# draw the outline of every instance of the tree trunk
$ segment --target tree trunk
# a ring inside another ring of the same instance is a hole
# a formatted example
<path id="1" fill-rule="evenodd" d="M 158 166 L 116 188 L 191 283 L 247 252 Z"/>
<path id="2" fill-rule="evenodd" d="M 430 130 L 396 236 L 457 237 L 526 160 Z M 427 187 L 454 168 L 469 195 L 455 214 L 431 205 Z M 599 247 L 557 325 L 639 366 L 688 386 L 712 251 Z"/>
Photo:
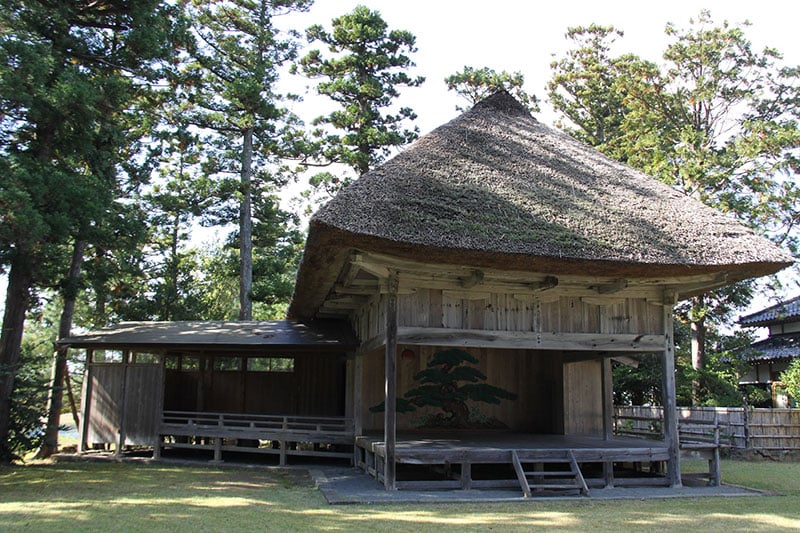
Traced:
<path id="1" fill-rule="evenodd" d="M 13 390 L 14 380 L 18 370 L 25 317 L 30 299 L 30 291 L 33 280 L 32 270 L 26 253 L 19 249 L 12 259 L 8 276 L 8 281 L 5 308 L 2 327 L 0 334 L 0 462 L 7 462 L 11 460 L 11 452 L 9 438 L 11 419 L 11 395 Z"/>
<path id="2" fill-rule="evenodd" d="M 691 313 L 692 321 L 690 326 L 691 330 L 691 350 L 692 366 L 695 371 L 701 372 L 705 369 L 706 363 L 705 338 L 706 337 L 705 314 L 705 307 L 704 296 L 697 296 L 692 299 L 692 311 Z M 701 376 L 697 376 L 692 383 L 692 399 L 693 405 L 698 405 L 700 398 L 700 392 L 703 385 Z"/>
<path id="3" fill-rule="evenodd" d="M 239 320 L 252 320 L 252 303 L 251 299 L 252 285 L 252 225 L 251 202 L 253 142 L 253 128 L 244 130 L 241 177 L 241 191 L 242 197 L 240 209 L 240 230 L 239 234 L 240 246 L 240 303 Z"/>
<path id="4" fill-rule="evenodd" d="M 48 401 L 48 418 L 44 441 L 36 456 L 38 458 L 47 458 L 58 451 L 58 433 L 63 402 L 64 385 L 68 371 L 67 358 L 68 349 L 59 347 L 55 353 L 51 378 L 51 383 Z M 60 319 L 58 335 L 59 339 L 64 338 L 70 335 L 74 312 L 86 240 L 77 240 L 74 246 L 71 262 L 65 286 L 63 290 L 63 307 Z"/>

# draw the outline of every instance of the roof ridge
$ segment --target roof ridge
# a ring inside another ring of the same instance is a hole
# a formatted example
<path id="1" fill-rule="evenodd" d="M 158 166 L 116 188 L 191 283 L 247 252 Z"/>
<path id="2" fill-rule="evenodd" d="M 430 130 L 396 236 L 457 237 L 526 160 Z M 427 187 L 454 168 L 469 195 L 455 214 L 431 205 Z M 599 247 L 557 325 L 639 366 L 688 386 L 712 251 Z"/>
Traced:
<path id="1" fill-rule="evenodd" d="M 507 91 L 503 89 L 498 91 L 478 102 L 473 106 L 472 110 L 489 109 L 498 110 L 510 115 L 518 115 L 522 114 L 527 115 L 533 118 L 529 110 Z"/>

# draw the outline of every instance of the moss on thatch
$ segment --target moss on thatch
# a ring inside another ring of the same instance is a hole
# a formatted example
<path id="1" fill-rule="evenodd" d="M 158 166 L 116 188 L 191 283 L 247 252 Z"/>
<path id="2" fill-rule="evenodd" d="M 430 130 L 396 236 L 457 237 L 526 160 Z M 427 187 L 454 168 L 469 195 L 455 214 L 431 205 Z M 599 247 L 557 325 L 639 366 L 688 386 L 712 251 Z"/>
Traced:
<path id="1" fill-rule="evenodd" d="M 790 256 L 729 217 L 690 198 L 651 177 L 612 160 L 564 134 L 538 122 L 506 92 L 500 92 L 476 105 L 473 109 L 419 139 L 404 152 L 350 184 L 312 218 L 305 264 L 333 262 L 334 247 L 367 248 L 417 259 L 429 259 L 502 268 L 551 268 L 558 263 L 577 271 L 591 263 L 611 273 L 686 273 L 691 270 L 719 271 L 739 264 L 739 278 L 772 272 L 791 262 Z M 307 273 L 300 269 L 298 297 L 319 280 L 304 288 Z"/>

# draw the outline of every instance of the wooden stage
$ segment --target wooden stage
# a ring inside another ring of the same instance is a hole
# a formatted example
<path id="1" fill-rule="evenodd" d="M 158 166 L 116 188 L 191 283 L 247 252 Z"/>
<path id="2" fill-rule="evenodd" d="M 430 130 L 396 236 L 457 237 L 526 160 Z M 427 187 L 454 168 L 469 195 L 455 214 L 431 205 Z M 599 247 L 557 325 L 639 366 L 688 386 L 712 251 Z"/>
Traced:
<path id="1" fill-rule="evenodd" d="M 455 489 L 520 487 L 524 494 L 541 491 L 562 492 L 566 490 L 587 494 L 590 487 L 633 485 L 665 485 L 664 464 L 670 457 L 664 441 L 622 437 L 605 440 L 598 436 L 525 434 L 500 431 L 479 430 L 475 431 L 435 431 L 420 433 L 398 433 L 396 443 L 397 489 Z M 356 465 L 382 482 L 385 457 L 385 448 L 382 435 L 356 436 Z"/>

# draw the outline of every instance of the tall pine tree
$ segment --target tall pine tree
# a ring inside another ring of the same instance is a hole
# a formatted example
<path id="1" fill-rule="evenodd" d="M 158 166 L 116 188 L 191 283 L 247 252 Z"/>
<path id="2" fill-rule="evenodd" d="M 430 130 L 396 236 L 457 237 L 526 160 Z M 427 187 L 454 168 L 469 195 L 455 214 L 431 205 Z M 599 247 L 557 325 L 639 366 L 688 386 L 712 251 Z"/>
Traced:
<path id="1" fill-rule="evenodd" d="M 238 175 L 238 186 L 229 188 L 238 213 L 240 320 L 252 320 L 253 262 L 253 198 L 275 190 L 280 185 L 278 175 L 268 169 L 276 168 L 281 158 L 296 155 L 299 121 L 284 105 L 287 96 L 279 93 L 276 87 L 281 66 L 295 58 L 297 51 L 296 34 L 281 32 L 274 22 L 274 17 L 309 8 L 312 0 L 231 0 L 224 2 L 212 0 L 187 0 L 183 3 L 192 21 L 198 44 L 191 54 L 192 62 L 186 67 L 184 86 L 191 106 L 190 121 L 196 126 L 214 132 L 214 144 L 207 147 L 216 149 L 216 173 L 228 181 L 231 174 Z"/>

